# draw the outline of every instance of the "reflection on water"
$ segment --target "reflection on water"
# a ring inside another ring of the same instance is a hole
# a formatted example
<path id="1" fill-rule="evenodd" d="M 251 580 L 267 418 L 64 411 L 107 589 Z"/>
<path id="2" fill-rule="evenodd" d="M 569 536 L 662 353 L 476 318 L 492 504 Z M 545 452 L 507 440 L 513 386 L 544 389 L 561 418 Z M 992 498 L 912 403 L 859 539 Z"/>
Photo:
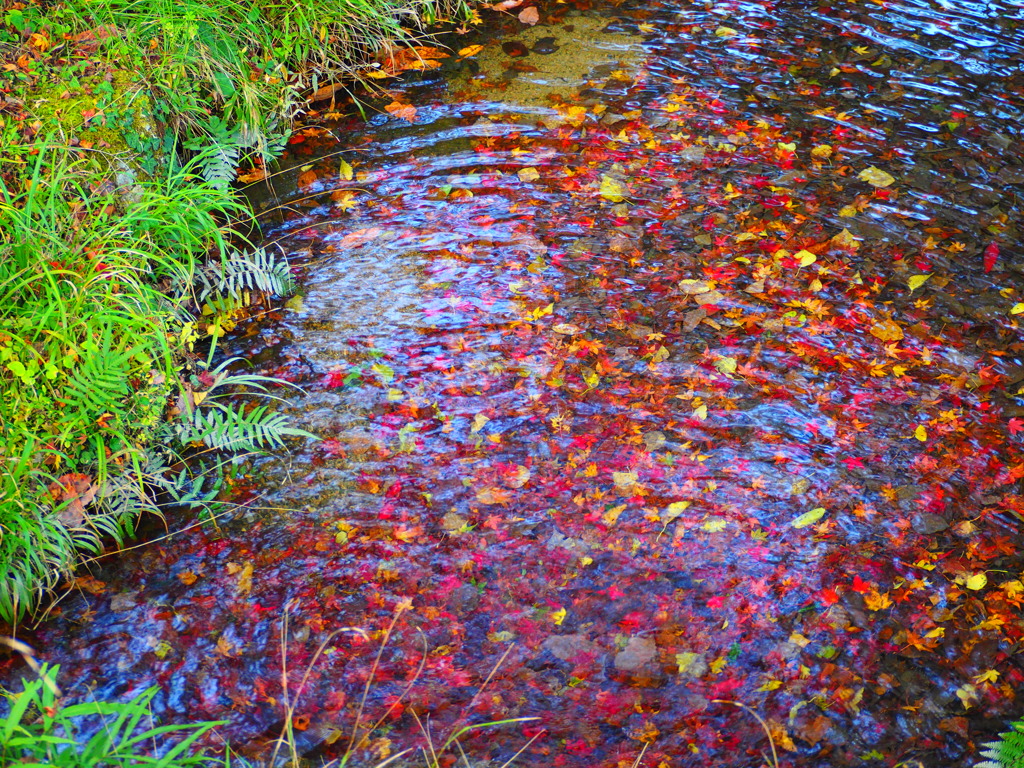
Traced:
<path id="1" fill-rule="evenodd" d="M 415 712 L 442 735 L 464 721 L 538 716 L 463 740 L 472 761 L 500 765 L 533 736 L 524 765 L 631 766 L 646 743 L 643 766 L 755 766 L 769 746 L 757 722 L 721 699 L 746 703 L 764 716 L 784 764 L 809 766 L 973 763 L 976 745 L 1021 713 L 1020 537 L 1024 369 L 1019 318 L 1010 312 L 1024 292 L 1019 226 L 1022 7 L 1009 3 L 917 2 L 840 5 L 774 2 L 551 4 L 532 28 L 510 15 L 502 28 L 464 38 L 485 48 L 391 94 L 418 109 L 414 125 L 387 115 L 333 126 L 341 146 L 312 130 L 292 147 L 290 181 L 277 188 L 288 212 L 269 234 L 300 266 L 303 298 L 229 350 L 306 388 L 287 409 L 322 440 L 257 462 L 243 492 L 252 508 L 219 530 L 172 539 L 110 564 L 72 610 L 37 633 L 36 644 L 76 680 L 110 694 L 159 683 L 158 715 L 230 719 L 223 734 L 256 753 L 281 722 L 279 625 L 290 611 L 289 668 L 301 671 L 330 632 L 348 626 L 379 634 L 405 604 L 366 701 L 370 723 L 393 707 L 368 742 L 377 759 L 416 740 Z M 377 644 L 342 632 L 313 667 L 300 703 L 302 749 L 332 757 L 352 726 Z M 338 149 L 356 173 L 339 178 Z M 395 702 L 423 664 L 409 697 Z"/>

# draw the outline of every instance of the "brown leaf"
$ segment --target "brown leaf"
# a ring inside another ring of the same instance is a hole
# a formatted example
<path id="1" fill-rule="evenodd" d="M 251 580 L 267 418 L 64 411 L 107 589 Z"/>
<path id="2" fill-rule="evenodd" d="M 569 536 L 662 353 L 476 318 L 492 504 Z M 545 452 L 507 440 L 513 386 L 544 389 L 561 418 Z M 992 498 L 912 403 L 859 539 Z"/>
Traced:
<path id="1" fill-rule="evenodd" d="M 309 99 L 311 102 L 324 101 L 333 98 L 337 91 L 344 88 L 344 84 L 340 83 L 332 83 L 320 87 L 310 95 Z"/>
<path id="2" fill-rule="evenodd" d="M 503 489 L 495 487 L 488 487 L 480 490 L 476 493 L 476 498 L 479 503 L 489 505 L 507 503 L 511 501 L 511 494 L 507 491 Z"/>
<path id="3" fill-rule="evenodd" d="M 298 185 L 301 187 L 307 187 L 313 184 L 317 181 L 317 173 L 311 169 L 300 174 L 298 178 Z"/>
<path id="4" fill-rule="evenodd" d="M 827 717 L 820 715 L 809 723 L 798 726 L 797 731 L 799 737 L 811 745 L 816 746 L 827 734 L 832 726 L 832 721 Z"/>
<path id="5" fill-rule="evenodd" d="M 539 13 L 535 7 L 529 7 L 522 10 L 518 16 L 521 23 L 533 26 L 539 22 Z"/>
<path id="6" fill-rule="evenodd" d="M 238 173 L 237 178 L 239 182 L 244 184 L 253 183 L 264 180 L 267 176 L 267 172 L 265 168 L 255 168 L 250 171 L 243 173 Z"/>

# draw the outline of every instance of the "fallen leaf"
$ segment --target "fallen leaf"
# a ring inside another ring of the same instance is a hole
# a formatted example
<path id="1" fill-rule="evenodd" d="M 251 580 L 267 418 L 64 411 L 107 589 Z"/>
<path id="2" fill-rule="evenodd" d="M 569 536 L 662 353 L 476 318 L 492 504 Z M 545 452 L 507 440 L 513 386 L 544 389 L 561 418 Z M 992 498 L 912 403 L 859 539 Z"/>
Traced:
<path id="1" fill-rule="evenodd" d="M 927 439 L 927 432 L 926 428 L 922 425 L 918 425 L 915 430 L 914 437 L 921 442 L 925 442 Z"/>
<path id="2" fill-rule="evenodd" d="M 815 263 L 818 257 L 812 252 L 805 250 L 800 250 L 793 256 L 798 260 L 801 267 L 805 267 Z"/>
<path id="3" fill-rule="evenodd" d="M 983 589 L 987 584 L 987 574 L 983 573 L 976 573 L 965 579 L 965 585 L 969 590 L 976 591 Z"/>
<path id="4" fill-rule="evenodd" d="M 626 192 L 622 184 L 609 176 L 602 176 L 599 193 L 603 198 L 612 202 L 624 202 Z"/>
<path id="5" fill-rule="evenodd" d="M 415 122 L 417 111 L 414 106 L 395 101 L 385 106 L 385 111 L 395 116 L 408 122 Z"/>
<path id="6" fill-rule="evenodd" d="M 706 293 L 712 290 L 711 286 L 706 281 L 691 279 L 683 279 L 678 284 L 679 289 L 683 294 L 690 295 L 694 295 Z"/>
<path id="7" fill-rule="evenodd" d="M 721 26 L 716 29 L 714 33 L 717 37 L 724 38 L 729 38 L 735 36 L 739 34 L 737 30 L 725 26 Z"/>
<path id="8" fill-rule="evenodd" d="M 728 522 L 725 518 L 719 517 L 710 517 L 702 524 L 702 529 L 709 532 L 719 532 L 727 528 Z"/>
<path id="9" fill-rule="evenodd" d="M 463 58 L 471 57 L 476 55 L 484 49 L 484 46 L 479 44 L 474 44 L 463 48 L 458 51 L 458 55 Z"/>
<path id="10" fill-rule="evenodd" d="M 540 178 L 540 173 L 536 168 L 530 167 L 520 169 L 517 173 L 517 175 L 522 182 L 531 182 Z"/>
<path id="11" fill-rule="evenodd" d="M 537 8 L 533 6 L 526 8 L 519 13 L 518 18 L 521 23 L 531 26 L 536 25 L 539 21 L 539 14 Z"/>
<path id="12" fill-rule="evenodd" d="M 791 526 L 798 529 L 806 527 L 818 521 L 824 516 L 826 512 L 825 508 L 820 507 L 811 510 L 797 517 L 791 522 Z"/>
<path id="13" fill-rule="evenodd" d="M 904 339 L 904 333 L 900 326 L 894 321 L 890 319 L 886 319 L 878 322 L 869 329 L 869 333 L 873 336 L 885 342 L 898 341 Z"/>
<path id="14" fill-rule="evenodd" d="M 339 172 L 342 180 L 351 181 L 353 178 L 353 168 L 346 160 L 342 159 L 339 165 Z"/>
<path id="15" fill-rule="evenodd" d="M 911 291 L 913 291 L 919 288 L 927 282 L 932 276 L 931 274 L 927 274 L 923 275 L 913 275 L 908 280 L 908 286 Z"/>
<path id="16" fill-rule="evenodd" d="M 895 182 L 895 178 L 888 173 L 874 166 L 870 166 L 859 173 L 858 178 L 878 188 L 882 188 L 890 186 Z"/>

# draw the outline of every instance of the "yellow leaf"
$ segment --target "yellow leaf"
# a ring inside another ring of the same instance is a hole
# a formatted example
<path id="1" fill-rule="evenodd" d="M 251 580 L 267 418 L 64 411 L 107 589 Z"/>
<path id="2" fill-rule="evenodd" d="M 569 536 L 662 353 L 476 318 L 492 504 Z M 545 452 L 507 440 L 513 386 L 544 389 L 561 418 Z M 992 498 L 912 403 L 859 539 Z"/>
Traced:
<path id="1" fill-rule="evenodd" d="M 869 329 L 869 333 L 873 336 L 883 341 L 898 341 L 904 339 L 904 334 L 902 328 L 894 321 L 890 319 L 886 319 L 878 322 Z"/>
<path id="2" fill-rule="evenodd" d="M 738 364 L 736 359 L 732 357 L 721 357 L 716 360 L 714 364 L 717 370 L 724 374 L 732 374 L 737 370 Z"/>
<path id="3" fill-rule="evenodd" d="M 1011 308 L 1010 313 L 1011 315 L 1015 315 L 1024 313 L 1024 301 L 1016 304 Z"/>
<path id="4" fill-rule="evenodd" d="M 840 217 L 854 217 L 859 213 L 856 207 L 852 205 L 848 205 L 843 207 L 837 212 Z"/>
<path id="5" fill-rule="evenodd" d="M 716 29 L 714 34 L 718 37 L 723 38 L 727 38 L 735 36 L 739 34 L 737 30 L 725 26 L 721 26 Z"/>
<path id="6" fill-rule="evenodd" d="M 526 167 L 521 169 L 517 173 L 517 175 L 522 182 L 531 182 L 540 178 L 540 173 L 535 167 Z"/>
<path id="7" fill-rule="evenodd" d="M 563 622 L 567 615 L 567 611 L 563 608 L 559 608 L 558 610 L 551 613 L 550 617 L 554 624 L 560 626 Z"/>
<path id="8" fill-rule="evenodd" d="M 796 143 L 794 142 L 787 143 L 783 142 L 777 142 L 777 148 L 783 151 L 790 152 L 795 152 L 796 148 Z"/>
<path id="9" fill-rule="evenodd" d="M 340 175 L 343 180 L 350 181 L 353 179 L 353 168 L 346 160 L 342 159 L 339 166 Z"/>
<path id="10" fill-rule="evenodd" d="M 622 513 L 628 506 L 624 504 L 612 508 L 606 511 L 602 516 L 602 522 L 609 527 L 615 524 Z"/>
<path id="11" fill-rule="evenodd" d="M 668 505 L 661 515 L 661 521 L 667 524 L 679 517 L 690 505 L 690 501 L 678 501 Z"/>
<path id="12" fill-rule="evenodd" d="M 927 439 L 927 431 L 924 425 L 918 425 L 915 430 L 914 437 L 921 442 L 925 442 Z"/>
<path id="13" fill-rule="evenodd" d="M 194 405 L 198 406 L 205 400 L 209 393 L 208 391 L 201 392 L 193 391 L 192 393 L 192 397 Z"/>
<path id="14" fill-rule="evenodd" d="M 482 413 L 477 413 L 473 420 L 470 432 L 474 434 L 478 433 L 491 419 Z"/>
<path id="15" fill-rule="evenodd" d="M 882 188 L 890 186 L 895 182 L 895 178 L 888 173 L 874 166 L 872 166 L 858 173 L 858 178 L 876 187 Z"/>
<path id="16" fill-rule="evenodd" d="M 913 291 L 919 288 L 931 278 L 932 274 L 928 274 L 924 275 L 914 275 L 909 278 L 908 282 L 908 286 L 911 291 Z"/>
<path id="17" fill-rule="evenodd" d="M 711 662 L 710 667 L 713 673 L 720 673 L 728 663 L 728 659 L 724 656 L 718 658 Z"/>
<path id="18" fill-rule="evenodd" d="M 817 261 L 817 256 L 812 252 L 805 250 L 799 250 L 793 257 L 797 258 L 801 267 L 809 266 Z"/>
<path id="19" fill-rule="evenodd" d="M 711 286 L 706 282 L 701 280 L 687 279 L 679 281 L 678 288 L 683 294 L 692 295 L 706 293 L 711 291 Z"/>
<path id="20" fill-rule="evenodd" d="M 621 183 L 606 175 L 602 177 L 599 192 L 600 196 L 612 202 L 623 202 L 625 199 L 625 190 Z"/>
<path id="21" fill-rule="evenodd" d="M 483 50 L 484 46 L 477 44 L 475 45 L 471 45 L 463 48 L 458 51 L 458 55 L 464 58 L 474 56 Z"/>
<path id="22" fill-rule="evenodd" d="M 995 683 L 998 679 L 1000 674 L 997 670 L 990 669 L 979 674 L 974 677 L 974 682 L 978 684 L 989 682 Z"/>
<path id="23" fill-rule="evenodd" d="M 637 483 L 638 479 L 637 473 L 633 472 L 613 472 L 613 482 L 620 488 L 626 489 L 631 487 Z"/>
<path id="24" fill-rule="evenodd" d="M 945 627 L 937 627 L 926 633 L 925 638 L 929 639 L 940 638 L 944 636 L 945 632 Z"/>
<path id="25" fill-rule="evenodd" d="M 719 532 L 723 530 L 727 527 L 728 523 L 726 519 L 719 517 L 711 517 L 706 520 L 702 526 L 703 530 L 710 532 Z"/>
<path id="26" fill-rule="evenodd" d="M 828 159 L 833 153 L 833 149 L 830 145 L 825 144 L 814 147 L 811 151 L 811 156 L 817 159 Z"/>
<path id="27" fill-rule="evenodd" d="M 782 686 L 782 682 L 778 680 L 770 680 L 765 683 L 756 690 L 764 692 L 776 690 Z"/>
<path id="28" fill-rule="evenodd" d="M 859 243 L 852 233 L 847 229 L 843 229 L 841 232 L 831 238 L 831 242 L 837 246 L 850 248 L 855 250 L 859 248 Z"/>
<path id="29" fill-rule="evenodd" d="M 820 507 L 811 510 L 797 517 L 791 522 L 791 526 L 798 529 L 809 526 L 822 518 L 826 514 L 826 509 Z"/>
<path id="30" fill-rule="evenodd" d="M 987 577 L 985 573 L 977 573 L 972 575 L 965 580 L 965 585 L 969 590 L 976 591 L 983 589 L 987 584 Z"/>
<path id="31" fill-rule="evenodd" d="M 582 566 L 588 566 L 594 562 L 593 558 L 588 556 L 584 556 L 579 561 Z"/>
<path id="32" fill-rule="evenodd" d="M 699 654 L 691 652 L 682 652 L 676 654 L 675 658 L 677 665 L 679 674 L 684 674 L 694 663 L 699 658 Z"/>
<path id="33" fill-rule="evenodd" d="M 701 420 L 706 420 L 708 417 L 708 410 L 706 405 L 701 405 L 693 410 L 693 415 L 697 418 Z"/>

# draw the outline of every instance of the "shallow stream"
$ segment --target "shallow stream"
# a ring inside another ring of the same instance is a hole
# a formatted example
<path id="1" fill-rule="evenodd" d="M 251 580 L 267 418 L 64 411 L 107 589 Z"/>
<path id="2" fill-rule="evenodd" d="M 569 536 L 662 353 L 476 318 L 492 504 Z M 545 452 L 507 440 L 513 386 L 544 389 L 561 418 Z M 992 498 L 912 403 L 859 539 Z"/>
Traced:
<path id="1" fill-rule="evenodd" d="M 313 757 L 341 754 L 357 719 L 373 726 L 357 756 L 365 765 L 430 738 L 436 747 L 465 723 L 536 717 L 469 733 L 459 740 L 471 764 L 500 766 L 525 746 L 517 764 L 529 766 L 763 766 L 771 748 L 762 726 L 737 701 L 764 717 L 783 766 L 971 766 L 980 743 L 1024 713 L 1021 603 L 1024 599 L 1024 364 L 1024 256 L 1019 229 L 1024 166 L 1024 6 L 1016 2 L 574 2 L 542 5 L 535 27 L 516 16 L 456 38 L 441 67 L 387 86 L 393 110 L 300 130 L 264 206 L 268 240 L 296 264 L 302 296 L 231 341 L 226 351 L 304 388 L 284 397 L 297 424 L 323 437 L 253 463 L 237 492 L 250 507 L 235 518 L 128 553 L 94 572 L 32 638 L 43 657 L 62 664 L 66 688 L 120 695 L 158 683 L 157 716 L 230 720 L 221 735 L 257 756 L 282 727 L 282 633 L 300 748 Z"/>

